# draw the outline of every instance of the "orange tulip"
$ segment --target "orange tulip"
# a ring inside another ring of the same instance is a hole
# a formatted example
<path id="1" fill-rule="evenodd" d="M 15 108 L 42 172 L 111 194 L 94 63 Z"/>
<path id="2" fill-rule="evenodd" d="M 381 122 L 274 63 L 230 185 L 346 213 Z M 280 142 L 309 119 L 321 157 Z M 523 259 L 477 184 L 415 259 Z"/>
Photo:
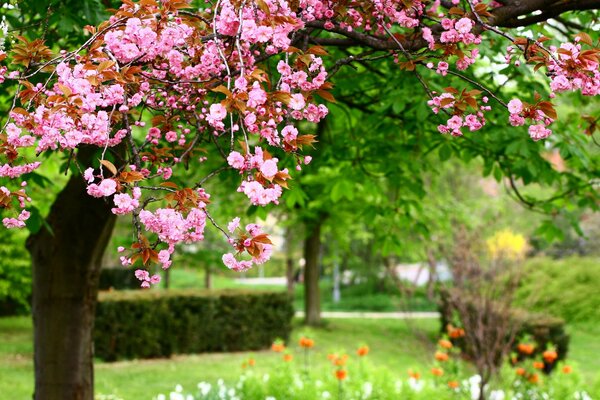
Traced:
<path id="1" fill-rule="evenodd" d="M 336 354 L 330 354 L 329 353 L 328 358 L 332 363 L 333 365 L 338 366 L 343 366 L 345 365 L 348 358 L 348 355 L 345 355 L 339 356 Z"/>
<path id="2" fill-rule="evenodd" d="M 435 367 L 431 369 L 431 373 L 435 376 L 439 376 L 437 377 L 443 376 L 444 372 L 443 369 Z"/>
<path id="3" fill-rule="evenodd" d="M 457 339 L 462 337 L 466 335 L 464 329 L 455 327 L 453 325 L 449 324 L 447 327 L 447 331 L 450 338 L 453 339 Z"/>
<path id="4" fill-rule="evenodd" d="M 365 345 L 358 348 L 357 352 L 358 356 L 362 357 L 367 355 L 369 352 L 369 347 Z"/>
<path id="5" fill-rule="evenodd" d="M 558 355 L 556 351 L 552 350 L 546 350 L 542 355 L 543 358 L 546 362 L 551 364 L 552 363 L 557 359 Z"/>
<path id="6" fill-rule="evenodd" d="M 281 343 L 275 342 L 277 343 L 273 343 L 271 347 L 271 350 L 275 352 L 282 352 L 285 350 L 285 346 Z"/>
<path id="7" fill-rule="evenodd" d="M 527 355 L 531 355 L 534 351 L 535 347 L 533 344 L 528 344 L 522 343 L 517 346 L 518 351 L 523 354 Z"/>
<path id="8" fill-rule="evenodd" d="M 455 389 L 459 387 L 459 382 L 457 381 L 449 381 L 448 383 L 448 387 L 452 389 Z"/>
<path id="9" fill-rule="evenodd" d="M 515 369 L 516 374 L 520 376 L 524 376 L 526 372 L 524 368 L 520 367 Z"/>
<path id="10" fill-rule="evenodd" d="M 411 370 L 409 370 L 408 373 L 409 377 L 414 378 L 412 379 L 419 380 L 421 378 L 421 374 L 419 372 L 415 372 Z"/>
<path id="11" fill-rule="evenodd" d="M 435 358 L 437 361 L 444 362 L 448 360 L 449 358 L 448 354 L 446 353 L 440 352 L 436 352 L 435 354 Z"/>
<path id="12" fill-rule="evenodd" d="M 251 366 L 255 366 L 255 360 L 253 358 L 249 358 L 248 361 L 248 365 Z"/>
<path id="13" fill-rule="evenodd" d="M 453 346 L 452 342 L 449 342 L 451 341 L 444 339 L 442 339 L 438 341 L 439 346 L 445 349 L 451 349 Z"/>
<path id="14" fill-rule="evenodd" d="M 283 356 L 283 360 L 286 362 L 290 362 L 294 359 L 293 358 L 292 354 L 284 354 Z"/>
<path id="15" fill-rule="evenodd" d="M 310 348 L 314 347 L 314 340 L 309 338 L 303 337 L 299 339 L 299 345 L 304 348 Z"/>
<path id="16" fill-rule="evenodd" d="M 568 374 L 572 373 L 573 370 L 571 366 L 567 365 L 564 365 L 562 369 L 562 371 L 564 374 Z"/>
<path id="17" fill-rule="evenodd" d="M 539 378 L 538 374 L 531 374 L 528 379 L 529 382 L 535 384 L 537 384 L 539 382 Z"/>
<path id="18" fill-rule="evenodd" d="M 342 369 L 340 369 L 335 371 L 335 375 L 338 380 L 343 380 L 347 378 L 347 371 Z"/>
<path id="19" fill-rule="evenodd" d="M 540 369 L 540 370 L 544 368 L 544 363 L 540 361 L 534 361 L 533 363 L 533 367 L 536 369 Z"/>

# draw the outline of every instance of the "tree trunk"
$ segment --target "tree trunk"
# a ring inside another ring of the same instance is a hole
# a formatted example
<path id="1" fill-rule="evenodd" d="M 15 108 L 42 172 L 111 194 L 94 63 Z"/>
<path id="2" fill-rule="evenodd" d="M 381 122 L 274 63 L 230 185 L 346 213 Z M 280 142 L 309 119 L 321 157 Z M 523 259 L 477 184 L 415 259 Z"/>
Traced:
<path id="1" fill-rule="evenodd" d="M 52 232 L 45 227 L 28 238 L 27 247 L 31 255 L 33 271 L 33 301 L 35 390 L 34 400 L 93 400 L 93 341 L 92 336 L 102 255 L 108 243 L 116 218 L 110 211 L 111 207 L 106 200 L 93 198 L 86 193 L 86 185 L 80 175 L 72 176 L 53 204 L 47 219 Z"/>
<path id="2" fill-rule="evenodd" d="M 305 240 L 304 253 L 305 262 L 304 273 L 305 312 L 305 323 L 312 326 L 319 325 L 321 321 L 320 310 L 319 271 L 319 258 L 321 243 L 320 233 L 322 221 L 317 221 L 307 227 L 308 236 Z"/>
<path id="3" fill-rule="evenodd" d="M 205 268 L 204 284 L 206 289 L 210 289 L 212 288 L 211 269 L 210 265 L 207 265 Z"/>
<path id="4" fill-rule="evenodd" d="M 164 289 L 167 290 L 170 288 L 170 268 L 168 268 L 164 270 Z"/>
<path id="5" fill-rule="evenodd" d="M 294 296 L 294 267 L 293 248 L 292 244 L 293 240 L 292 228 L 287 226 L 286 230 L 285 239 L 286 247 L 285 245 L 286 257 L 286 273 L 287 291 L 290 296 Z"/>

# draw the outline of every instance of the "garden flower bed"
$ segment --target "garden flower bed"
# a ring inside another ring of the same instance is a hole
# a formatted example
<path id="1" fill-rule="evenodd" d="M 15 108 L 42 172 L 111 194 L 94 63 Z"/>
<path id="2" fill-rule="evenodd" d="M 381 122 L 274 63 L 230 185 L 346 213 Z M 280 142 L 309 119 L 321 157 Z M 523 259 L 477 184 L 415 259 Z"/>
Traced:
<path id="1" fill-rule="evenodd" d="M 369 346 L 361 346 L 351 355 L 343 353 L 329 354 L 325 360 L 312 351 L 316 342 L 303 336 L 299 341 L 299 346 L 292 349 L 286 348 L 283 342 L 274 342 L 272 350 L 281 354 L 281 364 L 267 373 L 258 373 L 255 358 L 247 358 L 241 362 L 241 372 L 237 382 L 226 383 L 221 379 L 216 382 L 199 382 L 196 388 L 184 388 L 178 384 L 171 393 L 155 395 L 154 400 L 304 400 L 329 399 L 339 400 L 394 399 L 423 400 L 480 399 L 480 377 L 468 372 L 469 368 L 449 351 L 449 341 L 440 340 L 440 348 L 429 370 L 390 371 L 372 364 L 368 358 Z M 582 389 L 581 377 L 571 365 L 561 364 L 552 375 L 537 374 L 535 379 L 508 363 L 502 370 L 500 376 L 485 388 L 485 399 L 490 400 L 568 400 L 591 400 L 592 396 Z"/>

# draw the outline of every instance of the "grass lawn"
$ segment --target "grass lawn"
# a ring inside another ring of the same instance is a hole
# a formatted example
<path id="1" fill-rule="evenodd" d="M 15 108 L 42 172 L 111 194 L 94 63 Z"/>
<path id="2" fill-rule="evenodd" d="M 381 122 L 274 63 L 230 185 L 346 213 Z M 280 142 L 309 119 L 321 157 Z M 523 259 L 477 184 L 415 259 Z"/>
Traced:
<path id="1" fill-rule="evenodd" d="M 154 394 L 170 392 L 177 383 L 192 389 L 200 381 L 215 381 L 220 378 L 233 382 L 241 372 L 241 363 L 250 356 L 256 359 L 256 370 L 264 373 L 282 363 L 280 354 L 265 351 L 253 353 L 212 354 L 181 356 L 165 359 L 108 363 L 96 362 L 96 393 L 117 394 L 126 400 L 151 399 Z M 425 368 L 433 353 L 432 345 L 439 328 L 438 320 L 403 321 L 399 320 L 331 320 L 324 328 L 307 330 L 298 324 L 293 333 L 293 351 L 298 351 L 297 340 L 303 334 L 309 335 L 315 339 L 316 345 L 313 355 L 320 364 L 326 362 L 326 354 L 336 351 L 352 353 L 360 344 L 368 344 L 371 348 L 370 359 L 375 365 L 386 367 L 404 376 L 408 368 Z M 0 399 L 27 399 L 31 397 L 33 376 L 32 367 L 32 343 L 31 324 L 28 318 L 22 317 L 0 318 L 0 389 Z M 300 353 L 295 359 L 300 359 Z"/>

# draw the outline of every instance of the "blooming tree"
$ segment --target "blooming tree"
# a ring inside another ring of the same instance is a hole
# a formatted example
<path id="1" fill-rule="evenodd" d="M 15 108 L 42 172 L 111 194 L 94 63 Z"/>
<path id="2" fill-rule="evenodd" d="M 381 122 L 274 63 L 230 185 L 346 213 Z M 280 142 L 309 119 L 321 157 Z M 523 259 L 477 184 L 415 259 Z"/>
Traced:
<path id="1" fill-rule="evenodd" d="M 312 160 L 301 151 L 318 139 L 300 129 L 304 122 L 317 123 L 327 116 L 328 108 L 318 99 L 333 102 L 331 76 L 345 65 L 391 56 L 399 69 L 416 77 L 429 97 L 428 106 L 446 121 L 437 127 L 440 134 L 467 135 L 482 128 L 492 108 L 505 108 L 507 125 L 527 125 L 532 140 L 547 139 L 558 116 L 552 101 L 557 93 L 569 91 L 592 97 L 600 93 L 599 48 L 585 31 L 564 42 L 508 29 L 533 24 L 572 10 L 597 9 L 599 0 L 560 2 L 549 0 L 510 1 L 446 0 L 427 1 L 231 0 L 209 1 L 195 9 L 182 0 L 125 0 L 109 19 L 98 26 L 86 26 L 89 38 L 77 48 L 55 52 L 40 39 L 19 38 L 8 53 L 0 52 L 0 83 L 15 90 L 12 105 L 0 128 L 0 205 L 4 210 L 3 224 L 9 228 L 23 227 L 30 216 L 28 182 L 46 153 L 65 152 L 71 165 L 84 180 L 86 195 L 108 201 L 112 215 L 130 215 L 135 234 L 130 248 L 120 248 L 122 265 L 134 265 L 142 287 L 149 287 L 161 279 L 152 272 L 155 265 L 168 269 L 177 244 L 202 241 L 206 225 L 213 225 L 226 236 L 233 249 L 222 257 L 226 267 L 240 272 L 268 260 L 273 243 L 258 224 L 241 224 L 239 217 L 223 226 L 212 217 L 211 195 L 204 188 L 207 181 L 227 169 L 239 172 L 238 192 L 258 207 L 278 203 L 292 176 L 283 159 L 292 159 L 297 171 Z M 506 50 L 494 63 L 537 74 L 550 89 L 550 95 L 506 99 L 463 73 L 481 59 L 481 48 L 499 40 L 506 41 Z M 208 162 L 204 149 L 211 146 L 223 164 L 194 182 L 183 185 L 172 178 L 187 168 L 200 168 Z M 460 78 L 462 86 L 452 85 L 437 93 L 423 77 L 424 70 L 434 71 L 440 83 Z M 359 51 L 327 63 L 328 47 L 356 47 Z M 79 156 L 89 150 L 93 156 Z"/>
<path id="2" fill-rule="evenodd" d="M 379 1 L 351 2 L 309 1 L 218 1 L 196 12 L 190 12 L 185 1 L 125 1 L 109 20 L 97 27 L 86 27 L 91 37 L 76 50 L 55 54 L 40 40 L 20 38 L 9 59 L 16 69 L 0 69 L 2 83 L 18 85 L 9 116 L 3 125 L 1 177 L 11 178 L 12 185 L 2 186 L 1 206 L 14 211 L 1 222 L 8 228 L 23 227 L 29 216 L 26 175 L 41 166 L 34 156 L 47 151 L 71 151 L 85 144 L 103 149 L 97 166 L 79 166 L 90 196 L 111 198 L 116 215 L 131 215 L 137 238 L 130 249 L 123 249 L 122 265 L 135 264 L 139 259 L 146 268 L 154 261 L 169 269 L 176 244 L 201 241 L 207 221 L 217 225 L 210 215 L 210 196 L 201 185 L 219 170 L 187 188 L 169 181 L 180 166 L 206 161 L 195 153 L 202 141 L 212 142 L 230 167 L 240 172 L 239 190 L 255 205 L 277 204 L 290 176 L 288 169 L 280 167 L 272 152 L 281 151 L 295 154 L 298 168 L 311 160 L 300 153 L 303 147 L 316 141 L 313 135 L 302 135 L 294 125 L 301 121 L 317 122 L 327 115 L 326 105 L 316 103 L 317 96 L 333 101 L 322 56 L 328 54 L 320 44 L 346 44 L 348 40 L 393 54 L 400 68 L 419 76 L 419 68 L 435 69 L 441 79 L 448 74 L 457 74 L 474 64 L 482 44 L 493 36 L 481 36 L 485 30 L 509 40 L 504 62 L 518 65 L 522 60 L 546 72 L 552 92 L 579 91 L 588 97 L 600 93 L 598 51 L 588 34 L 581 33 L 571 42 L 546 47 L 547 37 L 530 38 L 513 37 L 496 28 L 509 5 L 467 1 L 461 9 L 460 3 Z M 557 115 L 550 100 L 538 96 L 532 105 L 515 98 L 507 103 L 476 81 L 467 90 L 448 86 L 443 93 L 434 93 L 423 80 L 434 113 L 446 112 L 448 121 L 437 129 L 460 137 L 465 131 L 478 131 L 486 122 L 485 114 L 494 106 L 507 107 L 509 124 L 516 126 L 527 124 L 533 141 L 547 138 Z M 251 224 L 242 229 L 237 218 L 225 232 L 234 250 L 222 257 L 226 267 L 241 271 L 268 260 L 272 243 L 259 226 Z M 144 288 L 159 281 L 159 277 L 138 269 L 136 274 Z M 127 147 L 117 166 L 107 157 L 118 146 Z M 264 61 L 277 56 L 276 72 L 263 69 Z M 310 36 L 317 29 L 337 35 Z M 161 207 L 151 208 L 160 199 Z"/>

